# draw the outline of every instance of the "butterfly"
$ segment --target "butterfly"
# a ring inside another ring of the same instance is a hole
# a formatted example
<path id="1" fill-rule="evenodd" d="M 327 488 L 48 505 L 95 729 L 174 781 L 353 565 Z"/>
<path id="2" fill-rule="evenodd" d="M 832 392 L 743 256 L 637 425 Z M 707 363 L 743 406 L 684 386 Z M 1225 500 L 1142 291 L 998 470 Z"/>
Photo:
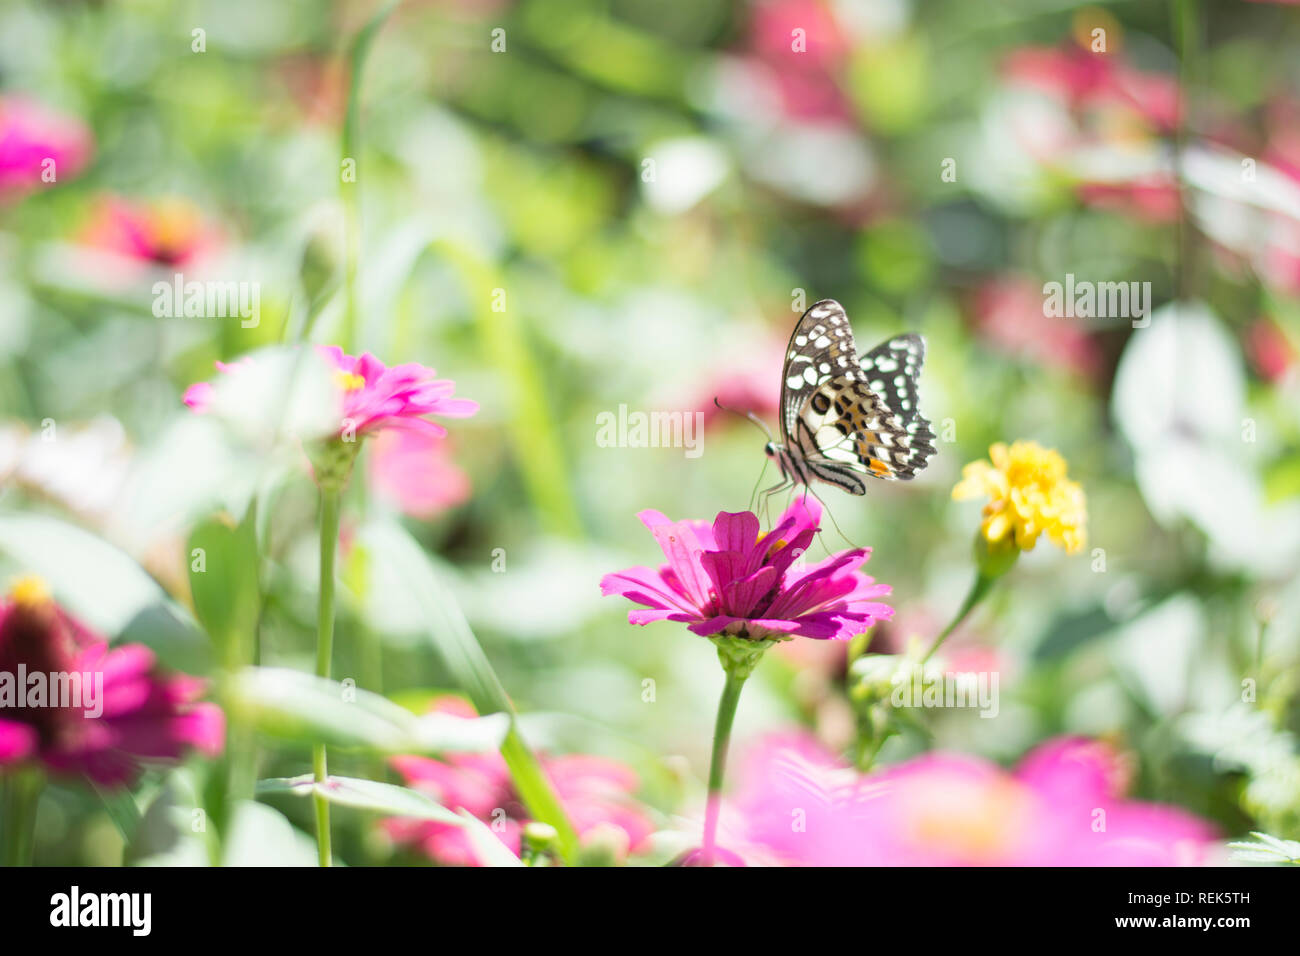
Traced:
<path id="1" fill-rule="evenodd" d="M 766 455 L 778 463 L 784 480 L 769 493 L 817 480 L 833 484 L 854 495 L 866 494 L 866 476 L 887 480 L 910 480 L 924 469 L 936 451 L 931 423 L 918 412 L 918 380 L 925 353 L 924 338 L 912 333 L 891 337 L 858 358 L 848 317 L 838 301 L 827 299 L 815 303 L 801 316 L 792 333 L 784 363 L 780 405 L 782 442 L 767 442 Z"/>

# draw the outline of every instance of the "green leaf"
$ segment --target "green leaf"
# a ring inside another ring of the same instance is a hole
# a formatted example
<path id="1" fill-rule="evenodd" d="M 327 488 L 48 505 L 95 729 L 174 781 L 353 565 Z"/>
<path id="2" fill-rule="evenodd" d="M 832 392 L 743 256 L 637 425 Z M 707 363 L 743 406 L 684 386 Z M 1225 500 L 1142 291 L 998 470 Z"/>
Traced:
<path id="1" fill-rule="evenodd" d="M 459 826 L 463 825 L 463 817 L 425 795 L 413 790 L 396 785 L 357 778 L 330 776 L 322 783 L 317 783 L 310 774 L 292 778 L 276 778 L 259 781 L 257 788 L 259 794 L 291 794 L 305 797 L 317 792 L 330 803 L 387 814 L 431 820 Z"/>
<path id="2" fill-rule="evenodd" d="M 166 665 L 192 673 L 205 673 L 212 663 L 208 642 L 185 610 L 173 601 L 144 569 L 123 551 L 85 530 L 52 517 L 36 514 L 0 514 L 0 552 L 9 562 L 8 574 L 33 573 L 47 582 L 60 604 L 92 629 L 111 638 L 139 641 L 153 648 Z"/>
<path id="3" fill-rule="evenodd" d="M 520 867 L 525 864 L 503 843 L 496 836 L 488 826 L 476 817 L 462 809 L 459 813 L 468 838 L 482 864 L 488 866 Z"/>
<path id="4" fill-rule="evenodd" d="M 335 748 L 387 753 L 433 754 L 451 750 L 484 751 L 498 747 L 508 731 L 509 719 L 501 713 L 469 719 L 437 714 L 420 717 L 379 695 L 292 669 L 249 667 L 236 674 L 230 683 L 229 698 L 232 707 L 257 730 L 274 737 L 306 743 L 322 743 Z"/>
<path id="5" fill-rule="evenodd" d="M 260 607 L 260 595 L 258 575 L 259 555 L 257 543 L 255 506 L 251 508 L 238 526 L 220 517 L 210 519 L 196 526 L 189 540 L 189 580 L 196 614 L 215 644 L 226 666 L 233 668 L 252 663 L 252 642 Z"/>
<path id="6" fill-rule="evenodd" d="M 236 811 L 230 831 L 226 837 L 222 863 L 227 866 L 313 867 L 317 865 L 317 853 L 313 839 L 296 829 L 282 814 L 267 805 L 250 801 L 243 801 Z"/>
<path id="7" fill-rule="evenodd" d="M 510 726 L 501 747 L 517 792 L 532 818 L 549 824 L 557 829 L 561 854 L 570 861 L 577 847 L 577 837 L 548 778 L 518 729 L 514 708 L 469 625 L 453 594 L 445 587 L 429 557 L 401 526 L 392 522 L 371 522 L 361 529 L 358 537 L 376 562 L 387 562 L 387 572 L 400 576 L 404 592 L 417 602 L 426 638 L 480 713 L 498 712 L 510 716 Z"/>
<path id="8" fill-rule="evenodd" d="M 92 788 L 100 800 L 107 814 L 122 837 L 125 845 L 130 845 L 143 819 L 134 795 L 129 789 L 113 789 L 107 788 L 93 781 L 89 781 Z"/>
<path id="9" fill-rule="evenodd" d="M 581 537 L 582 524 L 568 476 L 565 457 L 555 427 L 556 416 L 550 412 L 548 395 L 528 341 L 527 329 L 519 322 L 515 307 L 493 312 L 494 292 L 508 285 L 493 265 L 462 247 L 443 241 L 433 243 L 430 251 L 453 267 L 461 277 L 467 301 L 475 304 L 475 318 L 482 346 L 506 387 L 506 400 L 509 407 L 506 422 L 522 476 L 540 521 L 548 531 L 570 538 Z"/>
<path id="10" fill-rule="evenodd" d="M 1245 841 L 1231 842 L 1227 846 L 1234 850 L 1233 858 L 1246 862 L 1300 864 L 1300 842 L 1280 839 L 1261 832 L 1252 831 L 1251 835 L 1259 842 Z"/>

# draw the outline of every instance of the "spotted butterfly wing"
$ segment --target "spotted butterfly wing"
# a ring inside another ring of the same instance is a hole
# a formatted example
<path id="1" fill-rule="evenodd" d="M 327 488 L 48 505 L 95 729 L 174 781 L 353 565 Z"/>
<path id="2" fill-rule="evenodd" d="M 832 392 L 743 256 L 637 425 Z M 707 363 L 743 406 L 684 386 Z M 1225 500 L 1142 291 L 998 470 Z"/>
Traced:
<path id="1" fill-rule="evenodd" d="M 893 337 L 858 359 L 849 321 L 842 307 L 833 300 L 821 300 L 804 313 L 793 331 L 784 365 L 781 404 L 783 440 L 796 480 L 807 482 L 812 476 L 859 496 L 867 491 L 863 475 L 886 480 L 909 480 L 925 467 L 935 450 L 929 422 L 918 413 L 917 381 L 924 357 L 924 341 L 914 333 Z"/>

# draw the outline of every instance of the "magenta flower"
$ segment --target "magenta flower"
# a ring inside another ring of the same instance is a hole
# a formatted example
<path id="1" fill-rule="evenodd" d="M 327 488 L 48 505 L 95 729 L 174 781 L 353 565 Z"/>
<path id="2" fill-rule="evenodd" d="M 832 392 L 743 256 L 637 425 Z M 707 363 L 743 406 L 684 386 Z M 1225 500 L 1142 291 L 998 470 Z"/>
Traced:
<path id="1" fill-rule="evenodd" d="M 358 436 L 373 433 L 385 428 L 405 429 L 441 437 L 447 433 L 444 427 L 422 417 L 434 414 L 446 417 L 467 417 L 477 413 L 479 406 L 475 401 L 453 398 L 454 382 L 434 378 L 434 370 L 413 362 L 389 368 L 368 352 L 356 357 L 347 355 L 337 345 L 317 348 L 338 370 L 338 380 L 344 392 L 343 416 L 345 423 L 351 423 Z"/>
<path id="2" fill-rule="evenodd" d="M 22 97 L 0 97 L 0 198 L 23 194 L 47 184 L 75 176 L 87 163 L 92 147 L 91 133 L 79 120 L 56 113 L 33 101 Z"/>
<path id="3" fill-rule="evenodd" d="M 347 355 L 338 346 L 316 346 L 317 351 L 334 369 L 340 400 L 340 422 L 338 434 L 352 434 L 359 439 L 389 428 L 413 431 L 440 438 L 448 434 L 443 426 L 428 420 L 423 416 L 467 417 L 476 413 L 479 407 L 475 401 L 453 398 L 454 381 L 434 378 L 434 370 L 416 363 L 409 363 L 389 368 L 368 352 L 356 357 Z M 213 385 L 205 382 L 189 386 L 184 395 L 184 403 L 199 413 L 207 410 L 213 398 Z M 237 374 L 249 358 L 230 364 L 217 363 L 218 370 L 226 374 Z"/>
<path id="4" fill-rule="evenodd" d="M 820 506 L 797 498 L 770 533 L 760 535 L 758 518 L 751 512 L 717 514 L 712 526 L 698 521 L 671 522 L 657 511 L 642 511 L 639 517 L 659 542 L 669 563 L 658 568 L 636 567 L 604 576 L 600 583 L 602 595 L 619 594 L 648 609 L 629 611 L 629 623 L 641 625 L 661 619 L 686 623 L 690 631 L 703 636 L 728 635 L 758 640 L 802 636 L 816 639 L 847 640 L 893 614 L 893 608 L 873 600 L 891 591 L 858 570 L 869 559 L 870 549 L 850 549 L 803 568 L 797 564 L 819 529 Z"/>
<path id="5" fill-rule="evenodd" d="M 1203 862 L 1216 836 L 1213 826 L 1178 807 L 1129 800 L 1123 796 L 1126 775 L 1121 758 L 1104 743 L 1073 737 L 1055 738 L 1034 749 L 1011 774 L 982 759 L 962 754 L 932 752 L 866 777 L 840 762 L 806 734 L 787 734 L 761 742 L 742 769 L 727 832 L 735 835 L 732 846 L 758 861 L 820 866 L 1008 865 L 1129 866 L 1187 865 Z M 797 810 L 801 827 L 790 826 Z"/>
<path id="6" fill-rule="evenodd" d="M 224 716 L 216 704 L 196 702 L 205 687 L 202 681 L 184 675 L 162 676 L 157 670 L 152 650 L 137 644 L 110 648 L 106 640 L 90 631 L 53 602 L 37 579 L 25 578 L 16 583 L 10 597 L 0 602 L 0 766 L 32 761 L 57 774 L 84 776 L 107 787 L 133 783 L 145 761 L 173 762 L 192 748 L 212 757 L 221 752 L 224 739 Z M 80 700 L 54 692 L 55 680 L 66 681 L 77 674 Z M 46 688 L 41 697 L 35 697 L 37 683 Z"/>
<path id="7" fill-rule="evenodd" d="M 90 245 L 140 263 L 177 268 L 191 265 L 214 252 L 221 242 L 221 233 L 215 226 L 206 221 L 197 207 L 186 199 L 171 197 L 145 203 L 110 195 L 100 202 L 93 219 L 83 232 L 82 239 Z"/>
<path id="8" fill-rule="evenodd" d="M 455 463 L 448 447 L 449 440 L 421 432 L 394 430 L 380 435 L 376 438 L 368 460 L 368 472 L 371 484 L 379 495 L 393 504 L 403 513 L 418 518 L 426 519 L 469 500 L 471 490 L 469 478 Z"/>
<path id="9" fill-rule="evenodd" d="M 393 757 L 390 762 L 412 788 L 423 791 L 443 805 L 453 809 L 462 808 L 487 823 L 506 846 L 518 856 L 527 813 L 514 790 L 505 760 L 495 752 L 488 754 L 450 754 L 443 760 L 414 756 Z M 639 788 L 639 779 L 632 769 L 614 760 L 588 755 L 545 757 L 541 762 L 580 838 L 599 828 L 613 827 L 625 834 L 630 852 L 642 847 L 654 829 L 653 822 L 632 796 Z M 462 827 L 431 821 L 391 818 L 384 821 L 385 830 L 396 842 L 417 848 L 435 862 L 451 865 L 481 865 L 477 853 Z M 433 710 L 468 717 L 476 716 L 472 708 L 456 697 L 435 700 Z"/>

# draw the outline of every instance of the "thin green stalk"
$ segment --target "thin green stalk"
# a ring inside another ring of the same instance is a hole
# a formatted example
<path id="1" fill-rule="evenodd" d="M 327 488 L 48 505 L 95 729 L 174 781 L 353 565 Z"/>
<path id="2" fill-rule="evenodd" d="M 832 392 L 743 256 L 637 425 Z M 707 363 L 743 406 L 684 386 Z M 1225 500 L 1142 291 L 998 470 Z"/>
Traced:
<path id="1" fill-rule="evenodd" d="M 856 765 L 861 772 L 865 774 L 870 771 L 876 759 L 884 745 L 894 732 L 890 731 L 879 735 L 872 741 L 869 749 L 865 747 L 859 741 Z"/>
<path id="2" fill-rule="evenodd" d="M 716 845 L 716 834 L 719 816 L 727 753 L 734 719 L 741 691 L 747 678 L 729 669 L 726 673 L 726 678 L 717 713 L 708 783 L 708 795 L 701 856 L 701 866 L 712 866 Z"/>
<path id="3" fill-rule="evenodd" d="M 339 527 L 339 513 L 340 493 L 338 488 L 322 485 L 321 490 L 320 519 L 320 572 L 316 669 L 317 676 L 329 679 L 331 670 L 334 623 L 335 556 Z M 318 793 L 314 797 L 318 852 L 320 866 L 330 866 L 332 862 L 329 803 Z M 315 781 L 322 784 L 327 778 L 327 757 L 324 742 L 313 746 L 313 772 Z"/>
<path id="4" fill-rule="evenodd" d="M 398 4 L 399 0 L 390 0 L 381 6 L 356 35 L 349 50 L 350 73 L 347 104 L 342 128 L 340 145 L 342 157 L 359 166 L 361 145 L 360 125 L 361 89 L 364 67 L 376 35 Z M 360 249 L 359 172 L 355 182 L 341 182 L 345 219 L 345 269 L 344 284 L 345 307 L 341 342 L 346 351 L 355 351 L 357 335 L 357 301 L 356 288 Z"/>
<path id="5" fill-rule="evenodd" d="M 516 300 L 497 299 L 506 292 L 506 276 L 490 262 L 465 248 L 441 239 L 430 246 L 432 253 L 456 269 L 472 304 L 481 346 L 505 385 L 505 399 L 508 408 L 507 427 L 523 482 L 541 525 L 547 532 L 569 538 L 582 536 L 583 522 L 571 481 L 566 455 L 554 422 L 559 417 L 549 411 L 551 403 L 537 359 L 537 350 L 529 345 L 529 329 Z"/>
<path id="6" fill-rule="evenodd" d="M 1258 622 L 1258 631 L 1254 659 L 1254 673 L 1257 683 L 1262 680 L 1262 673 L 1265 644 L 1270 622 L 1270 620 L 1261 618 Z"/>
<path id="7" fill-rule="evenodd" d="M 1173 22 L 1172 29 L 1179 61 L 1179 122 L 1174 135 L 1174 162 L 1180 199 L 1180 208 L 1176 223 L 1176 257 L 1174 265 L 1175 300 L 1180 303 L 1189 302 L 1198 291 L 1194 288 L 1202 271 L 1198 263 L 1199 243 L 1189 204 L 1190 200 L 1185 168 L 1189 135 L 1193 129 L 1192 102 L 1191 93 L 1200 76 L 1199 56 L 1201 28 L 1200 12 L 1195 0 L 1176 0 L 1171 9 Z"/>
<path id="8" fill-rule="evenodd" d="M 38 769 L 25 769 L 12 774 L 6 781 L 3 826 L 4 866 L 31 866 L 33 862 L 35 823 L 39 800 L 44 783 L 44 774 Z"/>
<path id="9" fill-rule="evenodd" d="M 978 603 L 986 597 L 996 579 L 980 571 L 974 581 L 956 615 L 936 638 L 920 661 L 921 665 L 925 664 L 937 651 L 954 630 L 961 624 Z"/>
<path id="10" fill-rule="evenodd" d="M 531 817 L 552 825 L 557 831 L 557 846 L 565 860 L 575 860 L 578 848 L 578 838 L 557 795 L 537 757 L 520 734 L 516 717 L 512 713 L 511 726 L 501 746 L 500 750 L 521 798 Z"/>

